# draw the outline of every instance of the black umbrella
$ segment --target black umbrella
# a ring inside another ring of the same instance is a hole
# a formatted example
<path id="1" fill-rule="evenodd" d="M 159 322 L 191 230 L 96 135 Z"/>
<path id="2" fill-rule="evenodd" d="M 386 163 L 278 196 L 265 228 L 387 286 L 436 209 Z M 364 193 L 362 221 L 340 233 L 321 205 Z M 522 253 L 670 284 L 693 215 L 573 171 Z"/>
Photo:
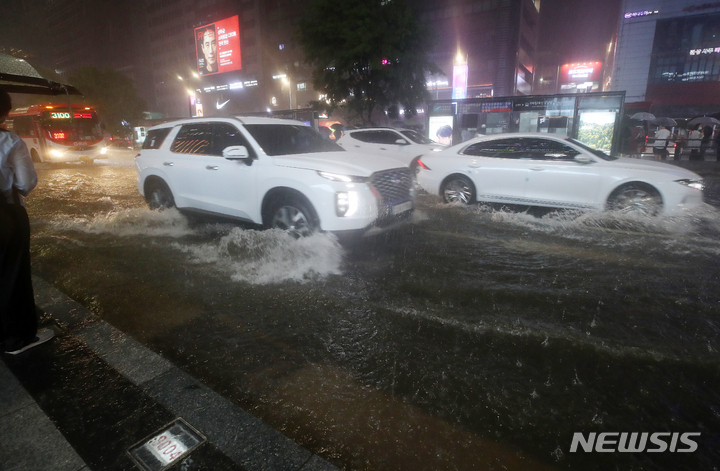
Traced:
<path id="1" fill-rule="evenodd" d="M 693 126 L 699 124 L 704 125 L 708 125 L 712 126 L 716 125 L 720 125 L 720 120 L 717 119 L 709 116 L 704 116 L 702 117 L 698 117 L 693 119 L 688 122 L 688 125 Z"/>
<path id="2" fill-rule="evenodd" d="M 666 117 L 658 117 L 651 121 L 654 125 L 669 127 L 673 127 L 677 126 L 677 122 L 674 119 Z"/>
<path id="3" fill-rule="evenodd" d="M 25 60 L 16 58 L 5 54 L 0 54 L 0 88 L 10 93 L 19 93 L 49 95 L 82 95 L 77 89 L 69 85 L 63 84 L 46 79 L 29 64 Z"/>
<path id="4" fill-rule="evenodd" d="M 634 114 L 629 118 L 635 120 L 647 121 L 651 121 L 655 119 L 656 118 L 652 113 L 644 112 L 639 112 Z"/>

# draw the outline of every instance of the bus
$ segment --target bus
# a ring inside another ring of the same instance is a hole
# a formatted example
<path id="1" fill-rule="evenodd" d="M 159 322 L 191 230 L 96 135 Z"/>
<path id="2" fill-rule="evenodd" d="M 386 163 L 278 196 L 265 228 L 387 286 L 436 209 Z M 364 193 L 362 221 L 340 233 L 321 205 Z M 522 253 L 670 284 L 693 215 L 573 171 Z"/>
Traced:
<path id="1" fill-rule="evenodd" d="M 50 103 L 18 108 L 10 112 L 6 121 L 7 129 L 22 138 L 27 145 L 34 162 L 71 162 L 80 161 L 91 163 L 98 158 L 104 158 L 107 151 L 98 117 L 94 109 L 80 104 L 56 103 Z"/>

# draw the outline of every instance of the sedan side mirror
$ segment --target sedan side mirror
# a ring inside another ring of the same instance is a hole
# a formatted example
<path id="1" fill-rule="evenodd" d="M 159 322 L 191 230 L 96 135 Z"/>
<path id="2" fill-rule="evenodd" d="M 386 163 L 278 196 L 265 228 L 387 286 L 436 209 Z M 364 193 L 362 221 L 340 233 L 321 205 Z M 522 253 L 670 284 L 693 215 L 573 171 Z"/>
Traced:
<path id="1" fill-rule="evenodd" d="M 574 157 L 575 161 L 582 164 L 587 164 L 594 163 L 594 160 L 590 157 L 585 155 L 579 154 Z"/>

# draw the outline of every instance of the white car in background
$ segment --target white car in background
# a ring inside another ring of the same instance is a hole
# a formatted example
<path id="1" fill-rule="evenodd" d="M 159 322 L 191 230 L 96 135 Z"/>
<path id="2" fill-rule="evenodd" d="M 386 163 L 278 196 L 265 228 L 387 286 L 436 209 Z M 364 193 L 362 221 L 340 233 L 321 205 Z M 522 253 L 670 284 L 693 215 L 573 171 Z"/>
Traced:
<path id="1" fill-rule="evenodd" d="M 302 122 L 290 120 L 252 117 L 186 119 L 159 125 L 149 129 L 141 151 L 136 157 L 139 190 L 152 208 L 176 207 L 181 210 L 219 215 L 284 230 L 296 236 L 305 236 L 319 230 L 351 234 L 389 227 L 407 219 L 414 209 L 414 188 L 412 176 L 407 164 L 375 155 L 361 155 L 345 151 Z"/>
<path id="2" fill-rule="evenodd" d="M 593 149 L 578 141 L 545 133 L 519 133 L 515 134 L 496 134 L 473 139 L 439 152 L 420 157 L 417 178 L 418 185 L 428 193 L 442 196 L 445 202 L 458 202 L 466 204 L 483 202 L 559 208 L 635 211 L 650 215 L 673 213 L 703 204 L 703 179 L 695 173 L 676 166 L 653 161 L 612 157 Z"/>
<path id="3" fill-rule="evenodd" d="M 379 156 L 386 155 L 400 159 L 411 165 L 418 156 L 428 153 L 440 151 L 448 147 L 431 140 L 413 130 L 386 128 L 363 128 L 345 130 L 343 135 L 336 143 L 349 151 L 356 151 L 362 153 L 368 153 Z"/>

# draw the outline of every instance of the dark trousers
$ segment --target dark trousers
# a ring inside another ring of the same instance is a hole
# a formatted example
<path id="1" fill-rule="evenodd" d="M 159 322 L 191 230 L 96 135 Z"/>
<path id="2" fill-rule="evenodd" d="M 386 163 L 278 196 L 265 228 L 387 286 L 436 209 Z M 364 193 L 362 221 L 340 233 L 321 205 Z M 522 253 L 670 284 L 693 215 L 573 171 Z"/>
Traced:
<path id="1" fill-rule="evenodd" d="M 28 215 L 24 207 L 18 204 L 7 204 L 0 201 L 0 342 L 7 343 L 12 341 L 33 339 L 37 332 L 38 322 L 35 305 L 31 276 L 30 253 L 30 225 Z"/>

